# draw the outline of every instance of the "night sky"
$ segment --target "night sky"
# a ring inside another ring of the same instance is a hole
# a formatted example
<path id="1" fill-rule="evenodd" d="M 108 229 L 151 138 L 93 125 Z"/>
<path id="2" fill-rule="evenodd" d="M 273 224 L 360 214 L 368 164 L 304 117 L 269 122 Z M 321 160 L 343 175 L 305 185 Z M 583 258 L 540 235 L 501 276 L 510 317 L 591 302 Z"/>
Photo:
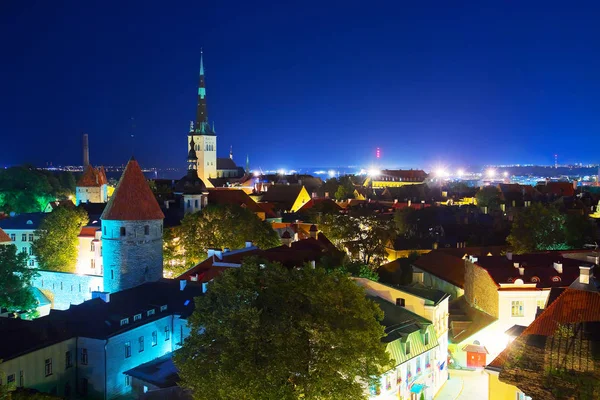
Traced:
<path id="1" fill-rule="evenodd" d="M 185 167 L 188 126 L 195 113 L 200 48 L 204 49 L 209 120 L 215 120 L 219 156 L 226 157 L 231 144 L 239 166 L 249 153 L 252 167 L 283 168 L 318 166 L 366 165 L 372 162 L 376 147 L 382 147 L 382 165 L 429 168 L 437 164 L 534 163 L 552 164 L 556 152 L 560 162 L 599 162 L 600 127 L 600 2 L 570 2 L 472 1 L 342 1 L 263 2 L 245 1 L 96 1 L 0 0 L 0 166 L 21 163 L 81 164 L 81 132 L 90 134 L 92 164 L 123 164 L 133 152 L 144 166 Z"/>

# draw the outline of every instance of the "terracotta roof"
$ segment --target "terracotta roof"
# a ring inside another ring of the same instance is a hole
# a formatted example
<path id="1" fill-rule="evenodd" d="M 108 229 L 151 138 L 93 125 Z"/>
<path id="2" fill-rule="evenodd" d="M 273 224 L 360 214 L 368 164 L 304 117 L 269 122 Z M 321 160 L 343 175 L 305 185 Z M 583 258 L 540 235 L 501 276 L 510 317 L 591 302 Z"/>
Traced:
<path id="1" fill-rule="evenodd" d="M 312 198 L 305 203 L 299 208 L 297 212 L 302 212 L 306 211 L 315 207 L 322 207 L 320 208 L 326 207 L 330 208 L 334 210 L 341 210 L 341 208 L 336 202 L 329 198 Z"/>
<path id="2" fill-rule="evenodd" d="M 572 183 L 566 182 L 546 182 L 545 184 L 541 184 L 536 187 L 540 192 L 548 194 L 553 194 L 559 196 L 572 196 L 576 193 Z"/>
<path id="3" fill-rule="evenodd" d="M 88 164 L 83 174 L 77 182 L 76 186 L 81 187 L 98 187 L 102 185 L 107 183 L 106 174 L 105 176 L 104 168 L 97 169 Z"/>
<path id="4" fill-rule="evenodd" d="M 208 189 L 208 204 L 222 204 L 242 206 L 255 213 L 260 212 L 265 213 L 266 217 L 276 217 L 272 210 L 257 203 L 244 191 L 239 189 L 217 189 Z"/>
<path id="5" fill-rule="evenodd" d="M 525 330 L 519 338 L 523 338 L 529 335 L 553 336 L 559 325 L 587 322 L 600 322 L 600 293 L 567 288 L 564 292 L 541 313 Z M 496 369 L 501 369 L 511 353 L 511 345 L 504 350 L 487 366 Z"/>
<path id="6" fill-rule="evenodd" d="M 79 235 L 77 236 L 82 237 L 95 237 L 96 232 L 100 229 L 96 226 L 85 226 L 83 227 L 82 227 Z"/>
<path id="7" fill-rule="evenodd" d="M 2 243 L 11 242 L 11 241 L 10 237 L 6 234 L 2 228 L 0 228 L 0 243 Z"/>
<path id="8" fill-rule="evenodd" d="M 442 249 L 440 250 L 434 250 L 419 257 L 413 264 L 416 267 L 460 288 L 464 288 L 465 278 L 465 262 L 462 258 L 462 256 L 457 256 Z"/>
<path id="9" fill-rule="evenodd" d="M 164 219 L 164 215 L 149 186 L 137 161 L 132 157 L 128 163 L 112 196 L 102 214 L 101 219 L 106 220 L 151 220 Z"/>
<path id="10" fill-rule="evenodd" d="M 559 252 L 546 252 L 544 253 L 538 253 L 518 255 L 513 255 L 511 260 L 504 256 L 479 257 L 476 264 L 486 270 L 490 276 L 498 285 L 502 283 L 514 283 L 517 279 L 521 279 L 524 283 L 528 284 L 535 283 L 537 288 L 547 288 L 568 286 L 579 277 L 579 266 L 587 264 L 582 261 L 563 257 Z M 562 273 L 559 273 L 554 267 L 554 262 L 560 262 L 562 265 Z M 514 266 L 515 262 L 524 269 L 523 275 L 520 275 L 519 269 Z"/>

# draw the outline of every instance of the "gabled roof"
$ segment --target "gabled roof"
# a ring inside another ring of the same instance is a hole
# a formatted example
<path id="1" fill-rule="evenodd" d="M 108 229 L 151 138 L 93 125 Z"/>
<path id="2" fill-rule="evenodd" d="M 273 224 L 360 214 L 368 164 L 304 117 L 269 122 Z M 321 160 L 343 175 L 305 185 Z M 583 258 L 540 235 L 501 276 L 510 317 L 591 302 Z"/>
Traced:
<path id="1" fill-rule="evenodd" d="M 268 218 L 276 216 L 269 208 L 262 206 L 254 201 L 245 191 L 238 189 L 222 189 L 208 189 L 208 200 L 209 204 L 221 204 L 242 206 L 255 213 L 263 212 Z"/>
<path id="2" fill-rule="evenodd" d="M 323 209 L 324 208 L 338 211 L 342 209 L 335 201 L 329 198 L 312 198 L 301 206 L 296 212 L 303 212 L 313 208 Z"/>
<path id="3" fill-rule="evenodd" d="M 77 182 L 76 186 L 81 187 L 99 187 L 107 183 L 106 175 L 103 166 L 99 169 L 94 168 L 89 164 L 84 171 L 82 175 Z"/>
<path id="4" fill-rule="evenodd" d="M 164 215 L 149 186 L 137 161 L 132 157 L 128 163 L 112 196 L 102 214 L 101 220 L 153 220 L 164 219 Z"/>
<path id="5" fill-rule="evenodd" d="M 4 243 L 11 242 L 11 240 L 8 234 L 7 235 L 1 227 L 0 229 L 0 243 Z"/>
<path id="6" fill-rule="evenodd" d="M 74 208 L 75 206 L 72 200 L 68 199 L 67 200 L 53 201 L 49 202 L 46 208 L 47 210 L 48 206 L 49 206 L 51 210 L 53 210 L 57 208 L 62 206 L 65 207 Z"/>
<path id="7" fill-rule="evenodd" d="M 39 228 L 41 222 L 47 213 L 40 212 L 38 213 L 25 213 L 19 214 L 0 220 L 0 228 L 7 230 L 35 230 Z"/>
<path id="8" fill-rule="evenodd" d="M 291 208 L 301 192 L 304 187 L 301 185 L 271 185 L 261 198 L 261 202 L 275 203 L 281 206 L 287 210 L 291 209 Z"/>
<path id="9" fill-rule="evenodd" d="M 237 170 L 237 166 L 234 161 L 230 158 L 217 158 L 216 163 L 217 170 Z"/>
<path id="10" fill-rule="evenodd" d="M 458 343 L 462 342 L 481 330 L 488 326 L 497 319 L 483 312 L 468 304 L 465 295 L 449 303 L 449 324 L 448 339 L 453 343 Z"/>
<path id="11" fill-rule="evenodd" d="M 465 280 L 465 262 L 461 256 L 457 256 L 443 249 L 438 249 L 430 252 L 419 257 L 413 264 L 417 268 L 450 283 L 455 286 L 460 288 L 464 288 Z"/>
<path id="12" fill-rule="evenodd" d="M 543 311 L 525 330 L 519 337 L 525 339 L 528 335 L 553 336 L 560 325 L 579 323 L 596 323 L 600 322 L 600 293 L 566 288 L 564 292 Z M 492 369 L 497 370 L 501 369 L 511 354 L 512 347 L 509 345 L 506 349 L 499 354 L 488 366 Z"/>
<path id="13" fill-rule="evenodd" d="M 557 196 L 565 196 L 569 197 L 575 195 L 575 190 L 572 183 L 568 182 L 547 182 L 544 184 L 539 185 L 535 188 L 541 192 L 547 194 L 553 194 Z"/>

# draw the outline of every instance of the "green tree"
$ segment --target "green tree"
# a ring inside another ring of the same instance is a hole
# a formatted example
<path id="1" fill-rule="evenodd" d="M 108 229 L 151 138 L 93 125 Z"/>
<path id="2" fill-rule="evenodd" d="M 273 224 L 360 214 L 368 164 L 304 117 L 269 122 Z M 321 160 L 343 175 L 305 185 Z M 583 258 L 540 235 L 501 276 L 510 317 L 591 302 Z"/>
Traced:
<path id="1" fill-rule="evenodd" d="M 551 250 L 561 250 L 569 248 L 566 241 L 565 226 L 565 216 L 561 215 L 558 209 L 552 206 L 546 206 L 540 203 L 535 203 L 528 207 L 523 209 L 516 215 L 511 228 L 510 234 L 507 239 L 515 253 L 519 254 L 536 251 Z"/>
<path id="2" fill-rule="evenodd" d="M 476 194 L 476 199 L 478 207 L 486 207 L 490 210 L 494 210 L 499 208 L 500 204 L 500 192 L 496 186 L 485 186 L 480 189 Z"/>
<path id="3" fill-rule="evenodd" d="M 37 232 L 38 239 L 31 244 L 33 252 L 36 257 L 41 269 L 66 272 L 75 272 L 78 250 L 78 236 L 82 227 L 88 223 L 88 216 L 86 211 L 82 208 L 58 207 L 43 219 Z"/>
<path id="4" fill-rule="evenodd" d="M 179 233 L 179 228 L 168 228 L 163 230 L 163 267 L 164 273 L 167 278 L 174 278 L 184 273 L 190 266 L 186 264 L 186 260 L 181 248 Z"/>
<path id="5" fill-rule="evenodd" d="M 564 232 L 565 230 L 565 243 L 571 248 L 581 248 L 586 244 L 594 244 L 597 240 L 597 229 L 595 225 L 589 217 L 579 214 L 567 214 L 565 217 Z"/>
<path id="6" fill-rule="evenodd" d="M 16 312 L 20 311 L 35 312 L 36 305 L 36 300 L 31 289 L 31 283 L 37 274 L 35 270 L 27 267 L 26 263 L 28 256 L 25 252 L 21 252 L 17 253 L 17 246 L 12 245 L 0 245 L 0 308 L 6 309 L 10 312 Z"/>
<path id="7" fill-rule="evenodd" d="M 189 319 L 191 333 L 174 359 L 179 371 L 182 386 L 191 389 L 194 399 L 237 400 L 263 399 L 270 400 L 364 399 L 366 385 L 375 383 L 379 374 L 390 365 L 390 359 L 381 340 L 385 331 L 380 322 L 383 314 L 377 305 L 365 297 L 364 291 L 344 274 L 339 272 L 328 273 L 320 268 L 286 269 L 276 264 L 262 263 L 257 259 L 245 261 L 241 267 L 226 272 L 210 283 L 206 294 L 196 299 L 196 310 Z"/>
<path id="8" fill-rule="evenodd" d="M 184 258 L 184 264 L 189 267 L 206 258 L 207 250 L 211 248 L 224 249 L 222 248 L 238 249 L 244 247 L 246 241 L 251 241 L 260 248 L 265 249 L 280 245 L 280 239 L 269 223 L 261 220 L 252 212 L 240 206 L 234 205 L 211 205 L 198 212 L 187 214 L 183 219 L 180 226 L 176 232 L 175 236 L 179 241 L 180 251 Z"/>

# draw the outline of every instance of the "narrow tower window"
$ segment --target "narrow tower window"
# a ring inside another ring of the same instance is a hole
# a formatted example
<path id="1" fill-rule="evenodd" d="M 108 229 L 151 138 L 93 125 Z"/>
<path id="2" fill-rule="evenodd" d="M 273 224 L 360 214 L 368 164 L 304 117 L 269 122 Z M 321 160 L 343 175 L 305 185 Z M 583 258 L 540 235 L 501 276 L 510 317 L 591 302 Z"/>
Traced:
<path id="1" fill-rule="evenodd" d="M 121 227 L 120 230 L 120 236 L 126 236 L 126 229 L 125 227 Z"/>
<path id="2" fill-rule="evenodd" d="M 144 233 L 145 235 L 149 235 L 150 233 L 150 229 L 149 225 L 145 225 L 144 228 Z"/>

